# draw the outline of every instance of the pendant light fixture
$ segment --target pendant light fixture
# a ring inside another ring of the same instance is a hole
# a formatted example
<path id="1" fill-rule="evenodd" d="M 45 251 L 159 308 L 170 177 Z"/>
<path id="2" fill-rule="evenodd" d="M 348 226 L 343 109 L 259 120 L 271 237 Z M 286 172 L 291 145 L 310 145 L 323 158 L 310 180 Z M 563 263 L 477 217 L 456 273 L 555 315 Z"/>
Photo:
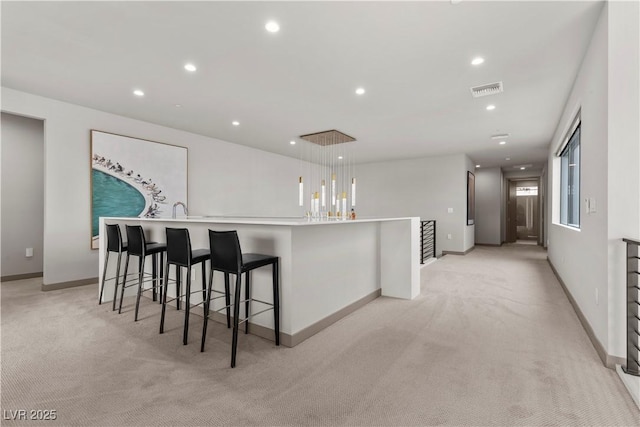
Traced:
<path id="1" fill-rule="evenodd" d="M 309 205 L 305 211 L 305 216 L 314 219 L 330 218 L 347 219 L 352 217 L 350 210 L 354 210 L 356 203 L 356 186 L 354 153 L 352 149 L 355 138 L 336 130 L 330 130 L 299 136 L 305 143 L 297 144 L 300 150 L 301 172 L 299 179 L 299 206 L 304 206 L 303 200 L 310 200 Z M 327 182 L 331 186 L 327 190 Z M 303 181 L 308 185 L 303 187 Z M 330 204 L 327 200 L 328 195 L 330 199 Z"/>

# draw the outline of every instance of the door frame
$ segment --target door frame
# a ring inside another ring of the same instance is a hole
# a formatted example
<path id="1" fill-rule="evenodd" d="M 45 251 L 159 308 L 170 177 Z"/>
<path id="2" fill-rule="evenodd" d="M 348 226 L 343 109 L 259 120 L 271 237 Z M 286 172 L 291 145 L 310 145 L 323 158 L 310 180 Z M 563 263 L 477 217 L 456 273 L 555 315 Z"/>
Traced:
<path id="1" fill-rule="evenodd" d="M 517 214 L 516 187 L 518 182 L 528 181 L 537 183 L 538 191 L 537 198 L 539 214 L 537 224 L 537 236 L 538 234 L 537 244 L 540 245 L 544 242 L 543 235 L 544 208 L 541 188 L 542 176 L 535 176 L 533 177 L 528 177 L 506 178 L 505 207 L 505 225 L 506 229 L 505 238 L 505 243 L 515 243 L 517 240 Z M 512 223 L 512 218 L 516 219 Z"/>

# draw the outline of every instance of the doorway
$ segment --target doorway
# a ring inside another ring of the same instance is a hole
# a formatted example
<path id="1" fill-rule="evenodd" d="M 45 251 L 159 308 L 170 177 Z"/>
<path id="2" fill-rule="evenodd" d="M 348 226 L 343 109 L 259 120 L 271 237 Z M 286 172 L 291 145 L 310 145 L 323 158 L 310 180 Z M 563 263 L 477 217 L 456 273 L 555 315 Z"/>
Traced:
<path id="1" fill-rule="evenodd" d="M 2 142 L 0 151 L 1 163 L 1 172 L 0 176 L 2 197 L 1 220 L 2 236 L 0 265 L 1 281 L 16 280 L 43 276 L 44 243 L 44 120 L 36 119 L 5 112 L 1 112 L 0 119 L 2 123 L 1 136 Z"/>
<path id="2" fill-rule="evenodd" d="M 507 216 L 507 243 L 537 244 L 540 239 L 540 214 L 541 210 L 540 203 L 540 190 L 539 179 L 508 179 L 508 185 Z"/>

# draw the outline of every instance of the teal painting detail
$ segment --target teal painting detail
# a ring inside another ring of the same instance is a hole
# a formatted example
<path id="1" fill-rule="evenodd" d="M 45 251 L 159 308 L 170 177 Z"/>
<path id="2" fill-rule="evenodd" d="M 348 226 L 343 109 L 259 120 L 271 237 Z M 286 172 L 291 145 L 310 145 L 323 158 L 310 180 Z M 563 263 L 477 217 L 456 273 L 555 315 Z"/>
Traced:
<path id="1" fill-rule="evenodd" d="M 92 223 L 92 236 L 98 236 L 99 232 L 99 217 L 138 217 L 143 211 L 145 207 L 145 198 L 136 188 L 124 181 L 113 176 L 92 168 L 93 200 Z"/>

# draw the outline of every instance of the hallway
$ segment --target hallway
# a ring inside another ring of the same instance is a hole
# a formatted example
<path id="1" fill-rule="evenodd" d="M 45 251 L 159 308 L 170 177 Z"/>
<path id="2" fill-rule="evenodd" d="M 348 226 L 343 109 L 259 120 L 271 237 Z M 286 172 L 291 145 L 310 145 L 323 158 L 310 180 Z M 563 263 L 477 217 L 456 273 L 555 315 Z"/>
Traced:
<path id="1" fill-rule="evenodd" d="M 206 353 L 199 352 L 200 317 L 192 316 L 189 346 L 181 345 L 182 312 L 167 310 L 167 333 L 158 335 L 160 307 L 146 299 L 141 305 L 141 321 L 133 323 L 133 297 L 125 300 L 122 316 L 110 311 L 110 304 L 98 306 L 96 285 L 43 293 L 36 279 L 2 283 L 2 410 L 56 409 L 58 419 L 46 425 L 501 425 L 638 425 L 640 414 L 614 371 L 604 368 L 547 262 L 545 250 L 533 245 L 506 245 L 502 247 L 479 246 L 465 256 L 448 255 L 421 270 L 422 294 L 412 301 L 379 298 L 294 348 L 279 347 L 256 336 L 240 336 L 238 367 L 229 369 L 230 331 L 219 324 L 210 325 Z M 35 425 L 43 422 L 3 421 L 3 425 Z"/>

